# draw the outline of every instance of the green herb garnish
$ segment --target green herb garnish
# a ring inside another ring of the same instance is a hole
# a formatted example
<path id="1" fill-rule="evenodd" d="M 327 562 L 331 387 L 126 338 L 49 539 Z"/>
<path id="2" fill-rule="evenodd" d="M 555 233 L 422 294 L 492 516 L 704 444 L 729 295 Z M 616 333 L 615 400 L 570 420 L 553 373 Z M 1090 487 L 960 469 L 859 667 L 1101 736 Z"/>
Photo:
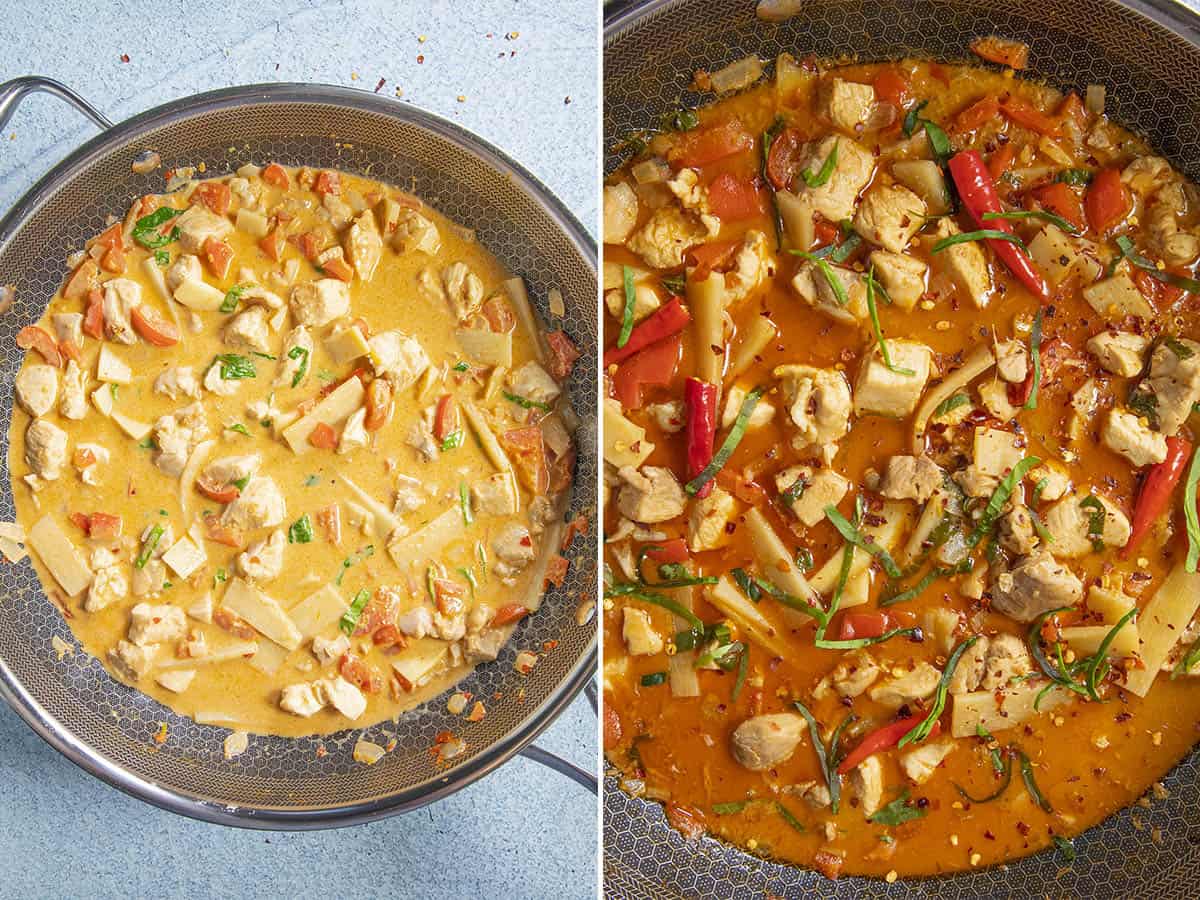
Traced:
<path id="1" fill-rule="evenodd" d="M 164 267 L 170 264 L 171 259 L 168 251 L 162 250 L 156 250 L 153 255 L 157 265 Z"/>
<path id="2" fill-rule="evenodd" d="M 548 404 L 505 391 L 501 393 L 507 400 L 525 409 L 537 409 L 546 412 L 550 412 L 552 407 Z"/>
<path id="3" fill-rule="evenodd" d="M 149 249 L 157 249 L 179 239 L 180 232 L 178 227 L 173 228 L 169 234 L 164 235 L 158 230 L 169 221 L 181 214 L 182 210 L 175 209 L 170 207 L 162 207 L 137 221 L 132 231 L 132 238 L 143 246 Z"/>
<path id="4" fill-rule="evenodd" d="M 1007 475 L 1003 477 L 993 493 L 968 542 L 968 547 L 975 547 L 985 535 L 989 534 L 998 516 L 1008 501 L 1016 486 L 1025 476 L 1029 470 L 1041 463 L 1040 457 L 1029 456 L 1019 461 Z"/>
<path id="5" fill-rule="evenodd" d="M 622 323 L 616 344 L 618 348 L 624 347 L 628 342 L 634 326 L 634 315 L 636 303 L 636 291 L 634 283 L 634 273 L 632 268 L 628 266 L 622 266 L 624 295 L 624 305 L 622 315 Z"/>
<path id="6" fill-rule="evenodd" d="M 992 229 L 981 229 L 976 231 L 964 232 L 950 235 L 936 242 L 931 249 L 931 253 L 938 253 L 956 244 L 986 240 L 999 240 L 1008 242 L 1016 245 L 1027 252 L 1024 242 L 1015 234 L 1004 231 Z"/>
<path id="7" fill-rule="evenodd" d="M 314 537 L 313 525 L 309 516 L 306 512 L 302 517 L 292 524 L 288 532 L 288 543 L 306 544 L 312 541 Z"/>
<path id="8" fill-rule="evenodd" d="M 161 524 L 155 524 L 148 534 L 141 551 L 134 562 L 134 567 L 139 570 L 144 568 L 148 562 L 165 532 L 165 530 Z"/>
<path id="9" fill-rule="evenodd" d="M 1145 257 L 1137 253 L 1132 242 L 1129 237 L 1122 235 L 1116 238 L 1115 242 L 1123 258 L 1128 260 L 1134 266 L 1145 271 L 1155 279 L 1189 293 L 1200 294 L 1200 281 L 1194 279 L 1181 276 L 1159 269 L 1155 264 Z"/>
<path id="10" fill-rule="evenodd" d="M 1083 186 L 1089 184 L 1092 180 L 1093 174 L 1090 170 L 1079 168 L 1069 168 L 1059 172 L 1055 180 L 1059 182 L 1074 186 Z"/>
<path id="11" fill-rule="evenodd" d="M 921 817 L 925 815 L 924 811 L 908 803 L 909 792 L 906 788 L 895 800 L 882 807 L 867 820 L 873 823 L 886 826 L 896 826 Z"/>
<path id="12" fill-rule="evenodd" d="M 238 423 L 234 423 L 226 426 L 226 430 L 232 431 L 247 436 L 251 436 L 251 434 L 245 425 Z"/>
<path id="13" fill-rule="evenodd" d="M 291 386 L 294 388 L 298 386 L 305 376 L 308 370 L 310 353 L 307 348 L 299 346 L 293 346 L 287 354 L 290 359 L 301 359 L 300 364 L 292 379 Z"/>
<path id="14" fill-rule="evenodd" d="M 816 188 L 825 185 L 831 177 L 838 163 L 838 152 L 840 140 L 835 138 L 835 142 L 829 154 L 823 162 L 819 170 L 815 173 L 806 168 L 799 173 L 809 188 Z"/>
<path id="15" fill-rule="evenodd" d="M 964 393 L 958 393 L 949 397 L 936 407 L 933 413 L 933 418 L 939 418 L 952 411 L 962 406 L 970 403 L 970 399 L 968 395 Z"/>
<path id="16" fill-rule="evenodd" d="M 253 359 L 237 354 L 221 354 L 216 356 L 215 360 L 220 366 L 220 376 L 222 380 L 238 380 L 255 378 L 257 374 Z"/>
<path id="17" fill-rule="evenodd" d="M 447 435 L 442 441 L 439 448 L 444 452 L 461 447 L 464 441 L 464 432 L 460 429 Z"/>
<path id="18" fill-rule="evenodd" d="M 304 485 L 307 487 L 311 487 L 316 485 L 320 483 L 320 477 L 314 474 L 308 476 L 305 480 Z"/>
<path id="19" fill-rule="evenodd" d="M 915 376 L 915 371 L 909 368 L 896 366 L 892 361 L 888 346 L 883 334 L 879 319 L 875 298 L 875 290 L 874 267 L 872 266 L 868 273 L 865 283 L 866 287 L 866 300 L 872 329 L 885 367 L 892 372 L 904 376 Z"/>
<path id="20" fill-rule="evenodd" d="M 793 705 L 806 720 L 809 727 L 812 745 L 817 757 L 820 768 L 830 794 L 832 812 L 836 815 L 839 809 L 840 801 L 840 777 L 821 738 L 819 725 L 811 712 L 798 700 L 794 700 Z"/>
<path id="21" fill-rule="evenodd" d="M 244 292 L 250 287 L 246 285 L 239 284 L 229 290 L 226 294 L 222 303 L 219 308 L 220 312 L 226 314 L 233 313 L 236 309 Z"/>
<path id="22" fill-rule="evenodd" d="M 849 544 L 859 547 L 878 560 L 890 578 L 902 578 L 902 573 L 895 561 L 885 549 L 862 533 L 856 526 L 850 523 L 834 506 L 830 505 L 825 508 L 826 515 L 839 533 Z"/>
<path id="23" fill-rule="evenodd" d="M 1033 379 L 1030 393 L 1023 408 L 1032 410 L 1037 408 L 1039 390 L 1042 377 L 1042 369 L 1040 355 L 1043 330 L 1043 309 L 1039 307 L 1035 316 L 1031 330 L 1030 345 L 1030 353 L 1033 370 Z"/>
<path id="24" fill-rule="evenodd" d="M 1090 510 L 1088 521 L 1088 536 L 1092 544 L 1093 551 L 1099 553 L 1105 549 L 1103 538 L 1106 516 L 1106 510 L 1102 502 L 1093 494 L 1089 494 L 1078 504 L 1081 508 Z"/>
<path id="25" fill-rule="evenodd" d="M 1072 841 L 1059 835 L 1052 835 L 1052 841 L 1056 850 L 1064 859 L 1068 865 L 1072 864 L 1076 859 L 1076 852 Z"/>
<path id="26" fill-rule="evenodd" d="M 668 130 L 680 132 L 685 132 L 696 128 L 699 123 L 699 118 L 697 113 L 694 109 L 683 108 L 664 114 L 660 119 L 663 130 Z"/>
<path id="27" fill-rule="evenodd" d="M 649 687 L 662 685 L 667 680 L 667 673 L 663 671 L 650 673 L 641 676 L 640 682 L 643 687 Z"/>
<path id="28" fill-rule="evenodd" d="M 927 738 L 940 717 L 945 708 L 949 683 L 962 656 L 978 639 L 977 635 L 960 642 L 950 656 L 940 678 L 929 713 L 918 725 L 903 736 L 897 744 L 898 748 L 917 743 Z"/>
<path id="29" fill-rule="evenodd" d="M 744 436 L 754 409 L 765 392 L 765 388 L 758 386 L 747 393 L 737 416 L 721 446 L 711 460 L 699 474 L 685 485 L 685 489 L 688 494 L 694 496 L 710 481 L 711 481 L 726 463 Z"/>
<path id="30" fill-rule="evenodd" d="M 474 521 L 468 488 L 464 482 L 460 482 L 459 489 L 459 504 L 462 515 L 464 526 L 470 526 Z"/>
<path id="31" fill-rule="evenodd" d="M 1005 212 L 991 212 L 982 214 L 980 218 L 985 221 L 998 220 L 1020 220 L 1035 219 L 1042 220 L 1052 223 L 1061 230 L 1069 234 L 1076 235 L 1080 234 L 1080 229 L 1064 218 L 1053 213 L 1043 210 L 1020 210 Z"/>
<path id="32" fill-rule="evenodd" d="M 370 598 L 370 592 L 363 588 L 355 596 L 350 605 L 339 620 L 339 629 L 348 636 L 353 636 L 362 613 Z"/>

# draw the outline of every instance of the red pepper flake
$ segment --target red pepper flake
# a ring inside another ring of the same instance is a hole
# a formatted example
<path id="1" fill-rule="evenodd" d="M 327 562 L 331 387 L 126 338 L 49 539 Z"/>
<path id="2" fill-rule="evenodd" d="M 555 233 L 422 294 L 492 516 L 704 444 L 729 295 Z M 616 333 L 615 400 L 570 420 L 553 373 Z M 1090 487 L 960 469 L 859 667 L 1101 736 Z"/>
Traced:
<path id="1" fill-rule="evenodd" d="M 386 78 L 380 78 L 377 83 L 374 89 L 374 93 L 378 93 L 386 83 Z"/>
<path id="2" fill-rule="evenodd" d="M 551 640 L 543 642 L 543 648 L 544 652 L 549 652 L 557 648 L 559 642 L 556 640 Z"/>
<path id="3" fill-rule="evenodd" d="M 131 59 L 128 54 L 122 54 L 119 60 L 123 63 L 130 63 Z"/>
<path id="4" fill-rule="evenodd" d="M 315 754 L 318 759 L 323 758 L 327 755 L 328 752 L 324 745 L 319 745 L 316 749 Z"/>

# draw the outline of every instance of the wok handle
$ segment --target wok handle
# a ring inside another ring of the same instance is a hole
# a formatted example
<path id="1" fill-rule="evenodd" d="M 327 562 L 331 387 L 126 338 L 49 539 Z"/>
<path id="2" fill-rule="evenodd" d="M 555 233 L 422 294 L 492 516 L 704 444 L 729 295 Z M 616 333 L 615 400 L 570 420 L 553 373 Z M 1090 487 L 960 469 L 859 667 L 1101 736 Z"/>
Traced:
<path id="1" fill-rule="evenodd" d="M 597 776 L 566 760 L 532 743 L 521 750 L 519 755 L 553 770 L 558 773 L 570 778 L 593 793 L 598 795 L 598 780 Z"/>
<path id="2" fill-rule="evenodd" d="M 102 130 L 109 130 L 114 124 L 97 109 L 71 89 L 56 80 L 40 76 L 21 76 L 0 84 L 0 131 L 5 127 L 26 95 L 38 92 L 48 93 L 70 104 Z"/>

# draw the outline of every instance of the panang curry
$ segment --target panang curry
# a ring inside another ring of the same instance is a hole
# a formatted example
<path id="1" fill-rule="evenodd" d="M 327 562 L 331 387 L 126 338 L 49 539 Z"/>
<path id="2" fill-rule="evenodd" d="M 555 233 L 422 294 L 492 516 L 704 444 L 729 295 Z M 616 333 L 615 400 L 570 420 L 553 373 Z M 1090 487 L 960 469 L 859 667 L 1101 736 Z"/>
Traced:
<path id="1" fill-rule="evenodd" d="M 142 198 L 70 260 L 71 272 L 42 319 L 16 337 L 27 357 L 17 376 L 8 458 L 19 521 L 4 526 L 2 549 L 11 562 L 30 550 L 38 572 L 83 646 L 119 678 L 188 717 L 245 731 L 300 736 L 374 724 L 441 690 L 482 661 L 493 660 L 519 620 L 539 607 L 544 577 L 561 581 L 564 502 L 574 463 L 574 418 L 562 387 L 578 354 L 564 332 L 541 333 L 523 285 L 464 230 L 402 191 L 352 175 L 271 165 L 208 181 L 175 172 L 169 193 Z M 537 655 L 521 652 L 517 666 L 532 667 Z"/>
<path id="2" fill-rule="evenodd" d="M 905 875 L 971 869 L 1057 845 L 1145 793 L 1195 743 L 1200 716 L 1200 591 L 1195 408 L 1200 395 L 1199 191 L 1146 145 L 1105 117 L 1103 87 L 1065 94 L 998 70 L 917 62 L 830 67 L 782 56 L 768 84 L 755 58 L 696 78 L 702 87 L 745 89 L 708 107 L 665 116 L 661 129 L 634 137 L 632 157 L 605 185 L 606 400 L 605 746 L 627 789 L 665 802 L 669 821 L 689 835 L 712 833 L 759 853 L 837 873 Z M 1020 69 L 1026 49 L 991 39 L 976 46 L 982 56 Z"/>

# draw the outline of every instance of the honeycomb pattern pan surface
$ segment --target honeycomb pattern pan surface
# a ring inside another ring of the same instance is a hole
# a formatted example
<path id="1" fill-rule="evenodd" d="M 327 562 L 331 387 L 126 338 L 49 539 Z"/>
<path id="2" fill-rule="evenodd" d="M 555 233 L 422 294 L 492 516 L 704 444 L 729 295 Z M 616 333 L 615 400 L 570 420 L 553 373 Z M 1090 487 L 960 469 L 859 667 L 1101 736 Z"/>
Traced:
<path id="1" fill-rule="evenodd" d="M 98 661 L 79 651 L 58 660 L 51 643 L 55 636 L 74 645 L 71 630 L 45 596 L 30 564 L 0 566 L 0 693 L 42 737 L 82 767 L 135 796 L 187 815 L 228 824 L 268 828 L 315 828 L 364 821 L 427 803 L 481 777 L 530 742 L 578 692 L 596 666 L 595 622 L 576 624 L 580 599 L 596 595 L 595 534 L 572 545 L 573 564 L 565 584 L 548 592 L 540 612 L 524 621 L 496 662 L 476 668 L 463 685 L 476 696 L 492 698 L 486 719 L 473 725 L 451 715 L 437 698 L 392 723 L 321 737 L 290 739 L 252 736 L 248 751 L 228 763 L 221 752 L 226 729 L 196 724 L 111 679 Z M 341 87 L 274 85 L 227 89 L 168 104 L 119 125 L 79 149 L 36 185 L 0 223 L 0 283 L 15 286 L 16 307 L 0 319 L 0 346 L 12 347 L 17 328 L 39 317 L 63 277 L 63 260 L 138 195 L 161 190 L 164 169 L 204 162 L 208 174 L 225 174 L 252 160 L 344 169 L 405 188 L 468 228 L 512 271 L 523 276 L 545 322 L 564 328 L 578 344 L 586 361 L 597 357 L 595 245 L 579 224 L 525 169 L 455 125 L 397 102 Z M 593 366 L 578 365 L 568 389 L 581 416 L 580 453 L 568 516 L 583 513 L 594 519 L 596 504 L 596 374 Z M 13 384 L 21 356 L 10 352 L 0 363 L 0 459 L 6 459 Z M 430 749 L 438 732 L 450 731 L 467 742 L 467 751 L 445 769 L 435 765 Z M 513 658 L 518 647 L 538 647 L 557 642 L 528 677 L 514 672 Z M 394 749 L 372 767 L 353 762 L 351 749 L 359 736 Z M 130 163 L 145 149 L 159 152 L 163 168 L 146 175 L 133 174 Z M 13 520 L 13 500 L 6 471 L 0 487 L 0 520 Z M 567 312 L 561 319 L 551 315 L 546 301 L 552 287 L 562 290 Z M 160 747 L 151 738 L 165 721 L 169 737 Z"/>
<path id="2" fill-rule="evenodd" d="M 686 88 L 696 68 L 714 69 L 752 53 L 769 60 L 783 51 L 826 58 L 854 57 L 866 61 L 912 56 L 964 61 L 971 38 L 994 33 L 1028 42 L 1034 75 L 1063 88 L 1103 82 L 1108 88 L 1107 110 L 1117 121 L 1146 136 L 1154 147 L 1195 180 L 1200 174 L 1200 19 L 1173 2 L 1119 4 L 1110 0 L 884 0 L 801 2 L 798 16 L 779 24 L 757 20 L 754 0 L 659 0 L 611 5 L 606 14 L 603 126 L 607 150 L 622 135 L 653 125 L 663 111 L 706 100 Z M 667 825 L 660 804 L 628 797 L 609 776 L 604 785 L 605 894 L 612 898 L 733 898 L 765 896 L 840 898 L 1074 897 L 1182 900 L 1200 895 L 1200 752 L 1194 752 L 1164 779 L 1170 798 L 1120 812 L 1076 840 L 1077 862 L 1066 870 L 1062 858 L 1049 851 L 1004 866 L 967 874 L 888 884 L 877 880 L 847 877 L 833 883 L 809 871 L 766 861 L 710 838 L 690 842 Z M 609 152 L 605 170 L 613 171 L 622 160 Z"/>

